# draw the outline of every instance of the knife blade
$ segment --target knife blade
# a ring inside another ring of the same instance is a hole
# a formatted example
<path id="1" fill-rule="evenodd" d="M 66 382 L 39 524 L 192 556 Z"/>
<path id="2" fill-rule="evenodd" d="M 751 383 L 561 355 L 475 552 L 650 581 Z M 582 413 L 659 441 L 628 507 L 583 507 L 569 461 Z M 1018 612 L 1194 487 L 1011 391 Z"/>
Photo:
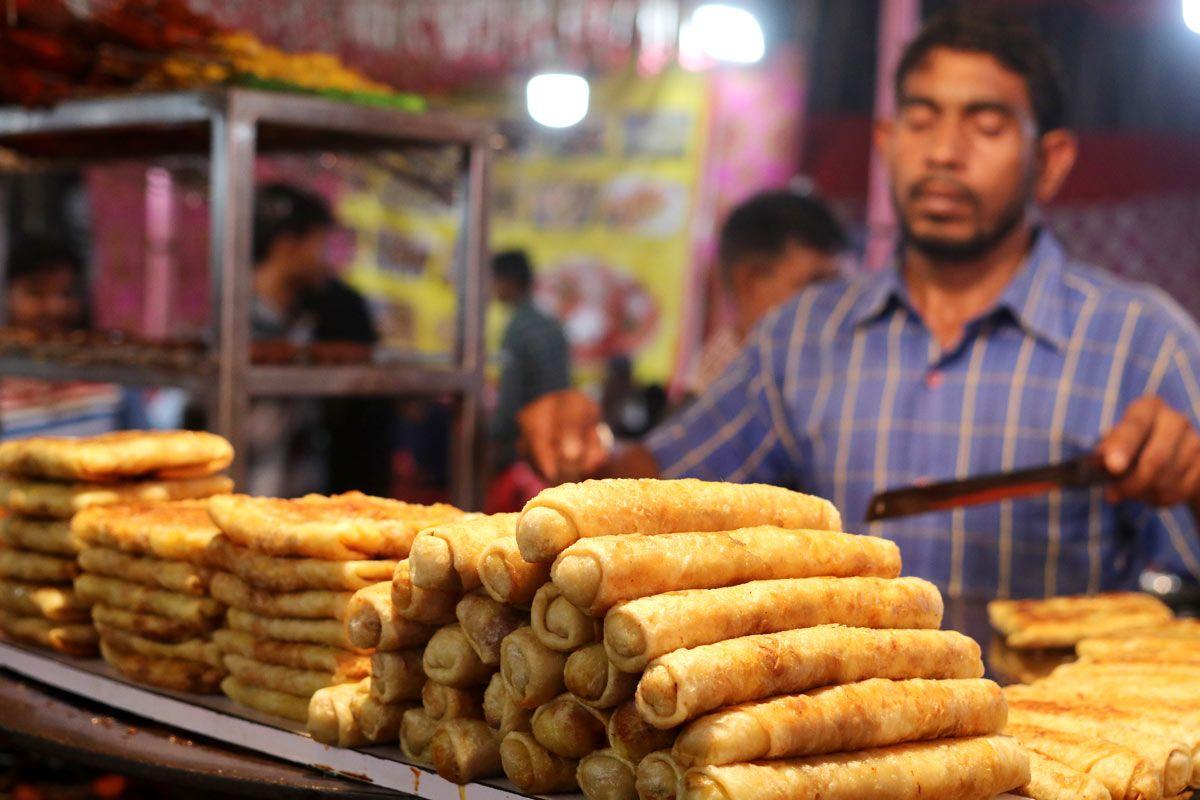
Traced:
<path id="1" fill-rule="evenodd" d="M 1112 478 L 1099 455 L 1093 453 L 1060 463 L 931 484 L 893 489 L 876 494 L 868 505 L 867 522 L 995 502 L 1047 493 L 1057 488 L 1086 487 L 1105 482 Z"/>

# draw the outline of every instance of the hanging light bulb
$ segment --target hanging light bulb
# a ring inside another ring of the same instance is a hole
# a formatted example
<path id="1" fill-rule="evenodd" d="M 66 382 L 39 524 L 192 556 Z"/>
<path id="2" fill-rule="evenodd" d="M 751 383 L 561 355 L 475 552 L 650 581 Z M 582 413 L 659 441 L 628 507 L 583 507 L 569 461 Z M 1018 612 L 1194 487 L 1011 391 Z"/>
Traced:
<path id="1" fill-rule="evenodd" d="M 585 118 L 589 109 L 590 89 L 588 81 L 581 75 L 562 72 L 548 72 L 535 75 L 528 82 L 526 88 L 527 109 L 531 117 L 541 125 L 552 128 L 567 128 L 575 125 Z"/>
<path id="2" fill-rule="evenodd" d="M 1195 33 L 1200 34 L 1200 0 L 1182 0 L 1182 15 L 1185 23 L 1190 30 Z"/>
<path id="3" fill-rule="evenodd" d="M 745 64 L 757 63 L 765 55 L 765 39 L 763 29 L 755 16 L 746 9 L 723 3 L 704 3 L 695 9 L 692 15 L 688 35 L 700 51 L 718 61 Z"/>

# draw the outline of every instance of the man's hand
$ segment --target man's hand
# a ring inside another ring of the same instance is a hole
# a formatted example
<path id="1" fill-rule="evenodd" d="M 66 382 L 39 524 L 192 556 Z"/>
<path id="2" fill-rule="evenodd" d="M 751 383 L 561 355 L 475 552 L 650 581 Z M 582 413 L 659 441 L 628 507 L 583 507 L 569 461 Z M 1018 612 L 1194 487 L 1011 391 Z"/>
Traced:
<path id="1" fill-rule="evenodd" d="M 547 394 L 526 406 L 517 415 L 522 449 L 538 471 L 549 481 L 558 482 L 579 480 L 595 473 L 607 460 L 610 450 L 602 438 L 600 425 L 602 418 L 600 406 L 584 393 L 572 388 Z"/>
<path id="2" fill-rule="evenodd" d="M 1106 467 L 1115 479 L 1108 489 L 1108 499 L 1113 502 L 1126 499 L 1142 501 L 1154 506 L 1169 506 L 1189 501 L 1194 509 L 1200 508 L 1200 434 L 1193 428 L 1189 418 L 1154 396 L 1144 396 L 1131 404 L 1120 422 L 1104 437 L 1098 449 Z"/>

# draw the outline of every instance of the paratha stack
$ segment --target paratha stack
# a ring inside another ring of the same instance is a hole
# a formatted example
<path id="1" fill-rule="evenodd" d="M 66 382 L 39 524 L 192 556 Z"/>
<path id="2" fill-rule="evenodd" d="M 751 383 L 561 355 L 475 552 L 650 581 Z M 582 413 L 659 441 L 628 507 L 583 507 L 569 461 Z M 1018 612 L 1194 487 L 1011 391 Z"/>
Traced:
<path id="1" fill-rule="evenodd" d="M 348 631 L 351 616 L 369 616 L 381 591 L 354 593 L 379 585 L 390 609 L 390 580 L 399 559 L 405 558 L 418 531 L 437 522 L 462 516 L 459 510 L 447 505 L 413 505 L 354 492 L 332 497 L 313 495 L 291 500 L 234 495 L 212 499 L 208 513 L 221 532 L 208 546 L 209 563 L 214 569 L 212 595 L 229 606 L 225 628 L 213 635 L 229 674 L 220 687 L 232 700 L 260 711 L 304 723 L 308 721 L 310 702 L 320 688 L 357 683 L 370 674 L 372 652 L 393 653 L 425 643 L 434 627 L 418 624 L 402 629 L 375 617 L 374 635 L 361 640 Z M 334 716 L 354 699 L 353 694 L 324 695 L 320 705 Z M 388 668 L 403 669 L 403 664 L 391 663 Z"/>
<path id="2" fill-rule="evenodd" d="M 500 761 L 507 776 L 524 792 L 540 794 L 580 790 L 589 798 L 821 798 L 825 800 L 900 797 L 933 800 L 985 800 L 1029 782 L 1028 757 L 1014 740 L 1000 735 L 1007 707 L 999 687 L 984 679 L 979 647 L 958 633 L 940 631 L 942 599 L 932 584 L 900 576 L 900 554 L 891 542 L 839 532 L 841 518 L 827 501 L 772 487 L 673 481 L 612 480 L 565 485 L 544 491 L 524 508 L 514 538 L 498 538 L 481 551 L 477 571 L 489 597 L 510 606 L 531 605 L 530 624 L 510 632 L 500 645 L 501 676 L 484 693 L 485 722 L 501 738 Z M 414 711 L 401 732 L 408 755 L 436 725 Z M 465 726 L 452 734 L 490 756 L 482 730 Z"/>
<path id="3" fill-rule="evenodd" d="M 1020 792 L 1038 800 L 1069 798 L 1169 798 L 1200 787 L 1200 637 L 1200 621 L 1173 618 L 1169 609 L 1155 598 L 1135 593 L 1088 597 L 1060 597 L 1047 600 L 997 601 L 988 606 L 992 624 L 1020 650 L 1021 646 L 1067 648 L 1079 660 L 1052 668 L 1024 685 L 1005 689 L 1010 707 L 1008 730 L 1033 753 L 1033 781 Z"/>
<path id="4" fill-rule="evenodd" d="M 0 630 L 15 639 L 76 655 L 94 655 L 99 640 L 88 616 L 89 603 L 75 592 L 71 584 L 80 571 L 77 556 L 81 545 L 70 529 L 71 517 L 84 509 L 205 497 L 231 491 L 232 482 L 218 473 L 232 461 L 233 452 L 228 442 L 214 434 L 180 431 L 129 431 L 84 438 L 36 437 L 0 443 L 0 506 L 9 512 L 0 534 Z"/>
<path id="5" fill-rule="evenodd" d="M 74 517 L 71 529 L 82 546 L 78 559 L 83 572 L 75 579 L 76 596 L 90 605 L 104 660 L 130 679 L 162 688 L 191 693 L 214 693 L 226 672 L 212 635 L 225 618 L 225 605 L 211 596 L 212 571 L 207 565 L 207 548 L 218 532 L 208 516 L 206 500 L 188 500 L 156 504 L 101 507 L 84 510 Z"/>

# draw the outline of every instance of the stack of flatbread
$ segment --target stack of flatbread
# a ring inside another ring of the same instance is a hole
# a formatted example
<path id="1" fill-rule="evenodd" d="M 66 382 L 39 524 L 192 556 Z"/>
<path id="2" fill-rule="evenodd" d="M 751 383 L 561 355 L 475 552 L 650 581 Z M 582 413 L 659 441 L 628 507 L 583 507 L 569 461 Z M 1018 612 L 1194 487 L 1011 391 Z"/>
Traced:
<path id="1" fill-rule="evenodd" d="M 77 558 L 81 544 L 69 529 L 72 516 L 85 509 L 133 503 L 151 503 L 203 497 L 231 491 L 232 482 L 218 473 L 231 463 L 233 452 L 228 442 L 214 434 L 179 431 L 150 432 L 130 431 L 85 438 L 34 437 L 0 444 L 0 506 L 9 512 L 0 531 L 0 629 L 14 639 L 77 655 L 95 654 L 98 638 L 89 618 L 89 603 L 71 587 L 80 570 Z"/>
<path id="2" fill-rule="evenodd" d="M 211 499 L 208 510 L 220 533 L 208 544 L 208 562 L 215 571 L 211 582 L 212 596 L 229 607 L 225 627 L 213 635 L 229 674 L 220 689 L 234 701 L 257 710 L 306 724 L 311 701 L 319 689 L 346 684 L 357 685 L 371 673 L 371 652 L 393 652 L 422 643 L 430 634 L 425 625 L 403 630 L 375 619 L 374 636 L 352 637 L 348 623 L 354 606 L 370 606 L 371 596 L 355 597 L 355 593 L 391 578 L 398 560 L 407 556 L 416 532 L 436 522 L 463 516 L 451 505 L 417 505 L 352 493 L 330 497 L 313 495 L 291 500 L 230 495 Z M 347 708 L 356 695 L 347 688 L 331 698 L 323 693 L 320 705 L 336 714 L 338 708 Z"/>
<path id="3" fill-rule="evenodd" d="M 840 532 L 840 517 L 829 502 L 774 487 L 725 485 L 695 481 L 610 480 L 566 485 L 544 491 L 524 508 L 513 536 L 498 536 L 480 551 L 475 571 L 488 599 L 516 610 L 529 609 L 529 621 L 493 612 L 491 629 L 518 624 L 499 644 L 500 676 L 491 678 L 482 698 L 485 725 L 436 723 L 429 708 L 476 708 L 488 661 L 470 662 L 468 614 L 428 644 L 425 663 L 474 665 L 461 689 L 430 684 L 444 698 L 406 716 L 401 742 L 408 756 L 434 760 L 438 741 L 458 754 L 459 778 L 471 780 L 495 771 L 493 743 L 499 739 L 499 765 L 518 788 L 533 795 L 580 790 L 589 798 L 821 798 L 827 800 L 898 797 L 932 800 L 985 800 L 1029 782 L 1028 757 L 1012 738 L 1000 736 L 1007 706 L 999 687 L 984 679 L 979 646 L 960 634 L 938 630 L 944 606 L 935 586 L 900 576 L 900 555 L 892 542 Z"/>
<path id="4" fill-rule="evenodd" d="M 1040 800 L 1063 800 L 1067 798 L 1151 800 L 1187 795 L 1200 786 L 1200 639 L 1200 622 L 1175 618 L 1163 603 L 1147 595 L 1118 594 L 991 603 L 989 611 L 993 626 L 1017 646 L 1072 648 L 1076 661 L 1058 666 L 1024 685 L 1009 686 L 1005 691 L 1010 707 L 1008 731 L 1031 751 L 1032 781 L 1018 793 Z"/>
<path id="5" fill-rule="evenodd" d="M 104 660 L 130 679 L 180 692 L 214 693 L 225 673 L 219 650 L 211 638 L 225 617 L 225 605 L 210 596 L 211 571 L 206 562 L 207 547 L 218 532 L 208 516 L 206 500 L 186 500 L 159 504 L 100 507 L 82 511 L 75 516 L 70 528 L 82 547 L 78 558 L 82 571 L 75 581 L 75 594 L 90 607 Z"/>

